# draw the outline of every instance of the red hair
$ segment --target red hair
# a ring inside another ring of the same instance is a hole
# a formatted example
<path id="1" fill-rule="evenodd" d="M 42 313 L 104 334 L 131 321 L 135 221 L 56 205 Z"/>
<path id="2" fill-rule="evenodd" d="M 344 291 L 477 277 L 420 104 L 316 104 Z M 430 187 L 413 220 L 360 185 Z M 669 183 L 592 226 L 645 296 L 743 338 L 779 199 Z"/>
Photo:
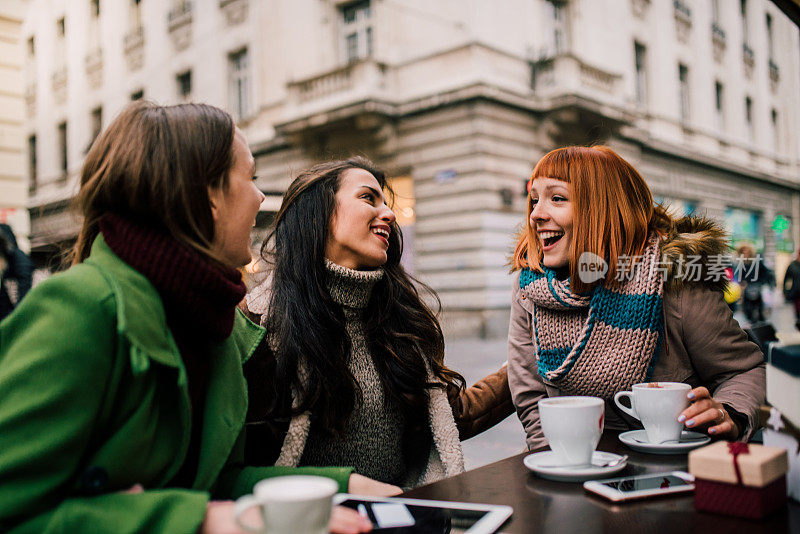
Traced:
<path id="1" fill-rule="evenodd" d="M 608 284 L 616 284 L 617 262 L 621 256 L 635 257 L 643 254 L 649 234 L 654 231 L 664 234 L 669 224 L 670 218 L 661 207 L 654 205 L 650 190 L 643 178 L 630 164 L 609 148 L 604 146 L 585 147 L 572 146 L 553 150 L 541 158 L 532 173 L 531 180 L 542 177 L 560 180 L 570 184 L 574 220 L 569 262 L 571 290 L 578 292 L 587 291 L 599 283 L 584 284 L 576 274 L 579 255 L 588 250 L 608 262 L 609 270 L 605 278 Z M 528 268 L 542 273 L 542 261 L 541 241 L 529 222 L 532 209 L 531 195 L 529 190 L 525 224 L 519 235 L 512 261 L 512 270 Z"/>

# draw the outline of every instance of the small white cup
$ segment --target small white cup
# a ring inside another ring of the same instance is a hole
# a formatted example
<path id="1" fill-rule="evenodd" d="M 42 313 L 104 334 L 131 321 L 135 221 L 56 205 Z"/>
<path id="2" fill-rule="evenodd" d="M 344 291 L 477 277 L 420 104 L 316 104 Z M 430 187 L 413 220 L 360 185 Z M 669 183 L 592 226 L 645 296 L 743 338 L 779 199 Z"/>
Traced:
<path id="1" fill-rule="evenodd" d="M 551 448 L 555 453 L 559 465 L 568 466 L 577 466 L 590 465 L 593 453 L 600 439 L 604 425 L 604 401 L 598 397 L 578 396 L 567 396 L 542 399 L 538 402 L 539 414 L 543 432 Z"/>
<path id="2" fill-rule="evenodd" d="M 338 484 L 332 479 L 317 476 L 293 475 L 262 480 L 254 486 L 253 494 L 243 496 L 236 501 L 234 512 L 235 520 L 238 526 L 250 532 L 269 534 L 327 534 L 332 505 L 332 499 L 338 488 Z M 256 505 L 260 508 L 263 525 L 259 527 L 243 523 L 241 517 L 244 512 Z"/>
<path id="3" fill-rule="evenodd" d="M 679 440 L 684 424 L 676 420 L 681 412 L 689 406 L 687 395 L 691 388 L 690 384 L 670 382 L 637 383 L 632 387 L 632 391 L 620 391 L 615 394 L 614 401 L 619 408 L 628 414 L 642 422 L 649 442 L 655 444 Z M 619 403 L 622 397 L 629 397 L 631 404 L 631 409 Z"/>

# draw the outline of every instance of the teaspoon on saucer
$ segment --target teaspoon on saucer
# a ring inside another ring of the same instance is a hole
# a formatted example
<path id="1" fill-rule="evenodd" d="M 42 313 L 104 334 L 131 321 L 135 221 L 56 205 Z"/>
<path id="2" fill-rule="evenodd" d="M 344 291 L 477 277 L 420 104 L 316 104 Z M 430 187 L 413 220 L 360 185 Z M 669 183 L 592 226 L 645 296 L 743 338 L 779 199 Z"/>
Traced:
<path id="1" fill-rule="evenodd" d="M 702 441 L 707 438 L 705 436 L 697 438 L 688 438 L 676 440 L 667 440 L 658 444 L 677 443 L 679 444 L 684 443 L 689 443 L 697 441 Z M 653 445 L 650 441 L 639 439 L 638 437 L 632 436 L 631 438 L 632 440 L 642 444 Z"/>
<path id="2" fill-rule="evenodd" d="M 628 455 L 623 455 L 608 461 L 601 464 L 591 464 L 595 467 L 603 468 L 610 467 L 614 467 L 624 462 L 628 459 Z"/>
<path id="3" fill-rule="evenodd" d="M 554 464 L 540 464 L 540 467 L 560 469 L 568 469 L 573 468 L 577 469 L 596 468 L 608 468 L 617 466 L 624 462 L 628 459 L 628 455 L 622 455 L 601 463 L 591 463 L 591 465 L 585 466 L 573 466 Z"/>

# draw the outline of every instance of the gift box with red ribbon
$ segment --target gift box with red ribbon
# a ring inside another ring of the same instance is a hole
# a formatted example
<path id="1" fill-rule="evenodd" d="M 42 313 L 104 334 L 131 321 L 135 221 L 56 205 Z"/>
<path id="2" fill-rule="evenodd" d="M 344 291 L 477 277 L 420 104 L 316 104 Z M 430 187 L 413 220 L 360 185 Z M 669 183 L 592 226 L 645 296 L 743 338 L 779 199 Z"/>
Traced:
<path id="1" fill-rule="evenodd" d="M 788 461 L 785 449 L 738 442 L 727 442 L 721 441 L 693 451 L 689 455 L 689 471 L 695 478 L 695 506 L 696 510 L 754 519 L 760 519 L 785 505 L 787 497 L 786 479 L 785 475 L 788 469 Z"/>

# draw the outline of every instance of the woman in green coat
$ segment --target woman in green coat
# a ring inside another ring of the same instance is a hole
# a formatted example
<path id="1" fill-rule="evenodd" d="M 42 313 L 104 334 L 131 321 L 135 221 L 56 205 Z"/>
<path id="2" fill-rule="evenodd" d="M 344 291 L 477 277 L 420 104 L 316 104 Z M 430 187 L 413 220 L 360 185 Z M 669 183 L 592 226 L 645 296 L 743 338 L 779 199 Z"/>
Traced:
<path id="1" fill-rule="evenodd" d="M 73 253 L 73 267 L 39 284 L 0 326 L 0 531 L 20 533 L 80 532 L 153 533 L 238 532 L 233 522 L 231 498 L 250 491 L 257 480 L 290 472 L 329 476 L 339 482 L 341 491 L 370 491 L 369 482 L 344 468 L 255 468 L 243 466 L 244 424 L 248 401 L 242 367 L 264 337 L 264 330 L 247 320 L 235 307 L 246 292 L 238 268 L 250 262 L 250 231 L 264 196 L 253 183 L 254 161 L 246 142 L 227 113 L 206 105 L 157 106 L 139 101 L 126 109 L 94 143 L 85 160 L 78 199 L 84 220 Z M 370 528 L 356 513 L 336 509 L 330 526 L 337 532 L 362 532 Z"/>

